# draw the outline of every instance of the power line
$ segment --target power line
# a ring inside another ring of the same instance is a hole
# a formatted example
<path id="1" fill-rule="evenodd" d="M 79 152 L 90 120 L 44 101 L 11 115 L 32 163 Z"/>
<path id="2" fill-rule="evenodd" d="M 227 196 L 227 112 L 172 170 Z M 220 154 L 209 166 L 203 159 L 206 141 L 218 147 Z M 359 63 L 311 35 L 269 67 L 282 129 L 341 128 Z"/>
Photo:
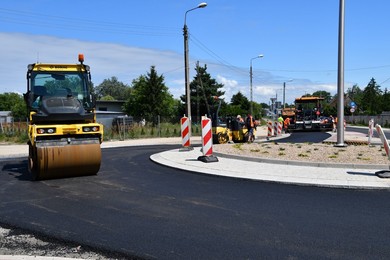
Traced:
<path id="1" fill-rule="evenodd" d="M 98 20 L 92 20 L 59 16 L 49 15 L 39 13 L 22 11 L 0 8 L 0 21 L 7 23 L 26 25 L 49 28 L 62 29 L 66 29 L 82 31 L 86 31 L 103 32 L 125 34 L 145 35 L 152 36 L 177 36 L 178 28 L 156 26 L 152 26 L 129 24 Z"/>

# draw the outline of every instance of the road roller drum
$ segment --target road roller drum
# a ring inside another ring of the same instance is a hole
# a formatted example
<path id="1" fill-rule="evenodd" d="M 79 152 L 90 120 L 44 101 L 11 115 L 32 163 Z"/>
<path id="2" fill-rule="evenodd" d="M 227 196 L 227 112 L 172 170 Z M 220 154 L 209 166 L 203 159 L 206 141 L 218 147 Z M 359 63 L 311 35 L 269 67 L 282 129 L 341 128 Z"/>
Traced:
<path id="1" fill-rule="evenodd" d="M 72 145 L 60 146 L 44 146 L 30 149 L 36 149 L 30 157 L 30 170 L 33 175 L 33 179 L 38 180 L 80 176 L 93 175 L 97 174 L 100 168 L 101 158 L 101 152 L 100 143 L 95 144 Z"/>

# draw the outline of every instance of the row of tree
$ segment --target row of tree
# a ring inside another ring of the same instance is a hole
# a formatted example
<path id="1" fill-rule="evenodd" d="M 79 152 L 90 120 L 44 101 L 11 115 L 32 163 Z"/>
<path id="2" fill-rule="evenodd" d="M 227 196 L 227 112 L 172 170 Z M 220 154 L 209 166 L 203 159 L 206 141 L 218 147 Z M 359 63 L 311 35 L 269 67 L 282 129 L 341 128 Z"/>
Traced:
<path id="1" fill-rule="evenodd" d="M 126 113 L 137 118 L 144 118 L 148 121 L 155 121 L 157 115 L 177 123 L 178 119 L 186 113 L 186 95 L 182 95 L 179 99 L 174 99 L 164 81 L 164 76 L 158 74 L 153 65 L 150 70 L 146 75 L 142 75 L 132 81 L 131 87 L 119 81 L 114 77 L 105 80 L 95 88 L 95 92 L 100 100 L 126 100 L 125 104 L 123 108 Z M 221 117 L 231 116 L 241 114 L 246 115 L 250 109 L 250 101 L 240 92 L 234 95 L 229 103 L 219 98 L 225 94 L 223 90 L 224 85 L 217 82 L 207 71 L 207 64 L 204 67 L 196 66 L 196 75 L 190 84 L 190 89 L 192 118 L 195 122 L 199 122 L 202 115 L 214 116 L 218 113 Z M 267 108 L 268 104 L 260 104 L 253 102 L 254 116 L 259 119 L 262 115 L 263 108 Z"/>
<path id="2" fill-rule="evenodd" d="M 150 71 L 133 80 L 130 86 L 121 82 L 115 77 L 111 77 L 111 79 L 106 79 L 99 85 L 93 88 L 99 100 L 121 100 L 125 101 L 123 109 L 128 115 L 132 115 L 136 118 L 143 118 L 150 122 L 155 122 L 157 115 L 172 122 L 178 122 L 178 119 L 185 114 L 186 108 L 186 95 L 182 95 L 179 99 L 174 99 L 164 81 L 164 76 L 157 73 L 155 66 L 151 66 Z M 219 98 L 225 94 L 223 90 L 224 85 L 217 82 L 207 71 L 207 65 L 201 67 L 197 64 L 196 71 L 196 75 L 190 83 L 191 107 L 193 122 L 199 122 L 200 117 L 207 114 L 210 117 L 217 114 L 222 117 L 241 115 L 245 115 L 250 112 L 251 102 L 240 92 L 233 95 L 229 103 L 224 100 Z M 357 110 L 354 114 L 362 114 L 375 115 L 379 114 L 383 111 L 390 111 L 390 94 L 386 88 L 383 92 L 373 78 L 363 90 L 356 85 L 346 91 L 346 97 L 357 104 Z M 0 111 L 11 111 L 14 118 L 22 120 L 26 119 L 27 115 L 27 110 L 22 96 L 15 93 L 5 93 L 0 95 Z M 328 115 L 337 113 L 335 105 L 331 103 L 336 97 L 325 91 L 318 91 L 311 94 L 313 96 L 321 96 L 325 98 L 324 114 Z M 264 109 L 269 107 L 266 103 L 252 103 L 255 118 L 260 118 L 264 116 Z M 347 103 L 345 109 L 345 114 L 348 115 L 350 111 Z M 288 107 L 294 104 L 287 104 Z"/>

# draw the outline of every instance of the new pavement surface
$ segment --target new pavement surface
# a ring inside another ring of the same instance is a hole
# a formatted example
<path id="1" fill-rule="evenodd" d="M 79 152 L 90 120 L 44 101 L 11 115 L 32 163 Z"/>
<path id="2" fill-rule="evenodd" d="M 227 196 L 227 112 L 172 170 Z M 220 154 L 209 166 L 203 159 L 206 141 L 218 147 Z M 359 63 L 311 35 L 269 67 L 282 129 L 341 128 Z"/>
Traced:
<path id="1" fill-rule="evenodd" d="M 191 145 L 196 146 L 193 150 L 181 149 L 169 150 L 152 155 L 150 159 L 156 163 L 170 167 L 183 169 L 188 171 L 237 178 L 243 178 L 256 180 L 291 184 L 320 186 L 329 187 L 363 189 L 386 189 L 390 188 L 390 179 L 384 178 L 379 178 L 375 173 L 382 170 L 389 170 L 389 166 L 379 165 L 330 164 L 290 161 L 286 161 L 267 159 L 258 159 L 222 154 L 214 154 L 218 158 L 218 162 L 205 163 L 197 159 L 202 155 L 201 148 L 201 137 L 191 137 Z M 181 138 L 155 138 L 151 139 L 136 139 L 121 141 L 102 142 L 102 149 L 128 146 L 170 144 L 181 144 Z M 29 154 L 27 145 L 0 145 L 0 159 L 4 159 L 18 157 L 25 157 Z M 368 139 L 367 134 L 351 131 L 344 131 L 344 138 L 345 142 L 366 142 Z M 257 136 L 256 141 L 261 142 L 267 140 L 267 133 L 265 127 L 261 127 L 257 132 Z M 336 143 L 337 139 L 337 133 L 332 133 L 330 138 L 324 141 Z M 380 144 L 381 142 L 379 138 L 371 138 L 371 144 Z M 285 137 L 289 134 L 284 134 L 278 137 L 270 137 L 271 140 Z"/>
<path id="2" fill-rule="evenodd" d="M 379 178 L 374 174 L 379 170 L 388 170 L 388 166 L 384 169 L 383 165 L 362 165 L 340 164 L 336 165 L 328 164 L 314 163 L 259 159 L 240 157 L 223 154 L 214 154 L 218 157 L 218 162 L 205 163 L 197 159 L 202 155 L 200 137 L 193 137 L 191 138 L 194 149 L 179 149 L 169 150 L 152 155 L 150 159 L 159 164 L 166 166 L 204 174 L 210 174 L 235 178 L 242 178 L 262 181 L 303 185 L 323 186 L 327 187 L 363 189 L 386 189 L 390 188 L 390 179 Z M 104 142 L 101 147 L 105 149 L 128 146 L 168 144 L 181 144 L 181 138 L 156 138 L 152 139 L 141 139 L 121 141 Z M 0 159 L 8 159 L 28 156 L 28 149 L 27 145 L 0 145 Z M 367 135 L 362 133 L 345 131 L 345 140 L 358 142 L 367 141 Z M 257 141 L 266 141 L 267 134 L 264 128 L 258 131 Z M 0 259 L 33 259 L 25 256 L 0 256 Z M 336 142 L 337 135 L 333 133 L 327 141 L 332 142 Z M 371 143 L 378 144 L 382 143 L 378 138 L 373 138 Z M 51 257 L 33 257 L 34 259 L 60 259 Z M 283 135 L 279 137 L 271 137 L 273 139 L 286 137 L 288 135 Z M 288 170 L 285 169 L 288 164 Z"/>

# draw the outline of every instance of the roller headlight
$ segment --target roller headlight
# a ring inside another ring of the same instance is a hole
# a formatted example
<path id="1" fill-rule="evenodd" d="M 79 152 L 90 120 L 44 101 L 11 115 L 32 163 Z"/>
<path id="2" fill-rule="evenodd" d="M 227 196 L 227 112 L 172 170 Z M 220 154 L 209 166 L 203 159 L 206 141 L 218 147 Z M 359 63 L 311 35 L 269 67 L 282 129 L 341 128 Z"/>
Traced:
<path id="1" fill-rule="evenodd" d="M 56 131 L 56 129 L 54 128 L 38 128 L 37 131 L 38 134 L 54 134 Z"/>
<path id="2" fill-rule="evenodd" d="M 99 130 L 99 126 L 95 126 L 91 127 L 83 127 L 83 132 L 98 132 Z"/>

